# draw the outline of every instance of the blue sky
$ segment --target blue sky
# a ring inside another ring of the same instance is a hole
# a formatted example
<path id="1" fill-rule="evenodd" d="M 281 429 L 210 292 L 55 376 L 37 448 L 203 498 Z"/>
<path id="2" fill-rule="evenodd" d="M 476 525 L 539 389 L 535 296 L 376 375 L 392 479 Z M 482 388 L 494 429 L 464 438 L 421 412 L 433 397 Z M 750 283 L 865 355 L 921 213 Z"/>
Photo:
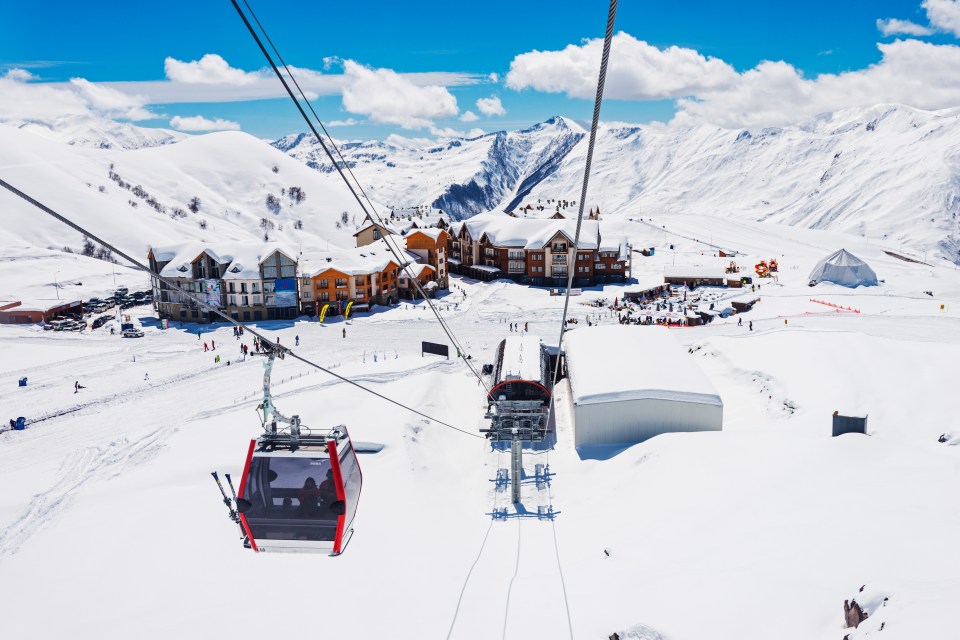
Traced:
<path id="1" fill-rule="evenodd" d="M 341 95 L 319 95 L 314 104 L 324 121 L 357 121 L 358 125 L 334 127 L 335 136 L 347 138 L 383 138 L 395 132 L 409 136 L 430 135 L 430 130 L 479 128 L 489 131 L 527 126 L 557 113 L 588 121 L 593 101 L 568 87 L 506 86 L 504 80 L 516 56 L 534 51 L 557 51 L 603 35 L 607 2 L 595 0 L 577 3 L 502 2 L 470 3 L 405 2 L 331 3 L 256 0 L 251 3 L 289 64 L 322 72 L 325 58 L 335 57 L 403 74 L 430 72 L 469 74 L 472 84 L 441 84 L 457 100 L 456 113 L 444 112 L 413 118 L 422 125 L 400 124 L 388 114 L 349 112 Z M 0 71 L 21 67 L 34 75 L 30 85 L 81 78 L 97 83 L 166 81 L 164 59 L 191 62 L 211 53 L 222 57 L 232 68 L 255 72 L 266 64 L 228 0 L 199 1 L 117 4 L 102 2 L 12 3 L 0 27 Z M 876 20 L 894 18 L 927 26 L 935 19 L 918 0 L 855 2 L 812 0 L 800 4 L 750 0 L 731 3 L 698 0 L 683 2 L 622 2 L 616 29 L 660 50 L 673 46 L 720 61 L 740 75 L 765 61 L 786 61 L 802 80 L 860 71 L 884 62 L 877 44 L 916 38 L 912 35 L 882 35 Z M 138 120 L 138 125 L 170 127 L 170 118 L 199 116 L 233 122 L 251 134 L 271 138 L 305 129 L 288 98 L 217 102 L 189 101 L 145 105 L 154 116 Z M 716 103 L 718 109 L 753 109 L 743 93 L 730 94 L 729 84 L 743 84 L 727 70 L 722 102 L 716 102 L 718 86 L 704 78 L 718 70 L 705 68 L 682 86 L 660 92 L 625 87 L 620 94 L 643 94 L 626 100 L 614 93 L 604 105 L 603 119 L 635 122 L 668 121 L 676 114 L 678 97 Z M 910 55 L 931 56 L 952 53 L 957 41 L 948 16 L 920 41 L 937 49 L 915 47 Z M 484 115 L 477 110 L 477 99 L 499 96 L 505 114 Z M 831 107 L 831 88 L 809 108 Z M 883 89 L 865 93 L 861 100 L 887 101 Z M 927 0 L 950 12 L 954 0 Z M 461 115 L 468 110 L 479 116 L 475 122 L 462 122 Z M 696 117 L 718 118 L 717 113 L 698 109 Z M 667 58 L 660 72 L 673 77 Z M 917 106 L 935 109 L 946 105 L 936 102 Z M 721 124 L 736 123 L 736 118 L 723 116 Z M 794 115 L 789 109 L 770 118 L 785 117 Z M 335 65 L 326 72 L 338 75 L 343 70 Z M 357 102 L 370 95 L 357 90 Z M 902 96 L 893 91 L 890 102 Z"/>

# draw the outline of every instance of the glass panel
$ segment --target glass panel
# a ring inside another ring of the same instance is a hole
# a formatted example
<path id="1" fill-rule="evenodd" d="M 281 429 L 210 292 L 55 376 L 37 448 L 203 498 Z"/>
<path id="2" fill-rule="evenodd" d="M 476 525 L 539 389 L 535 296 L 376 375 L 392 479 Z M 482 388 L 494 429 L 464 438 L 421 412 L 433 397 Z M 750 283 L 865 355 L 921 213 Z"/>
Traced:
<path id="1" fill-rule="evenodd" d="M 254 539 L 268 539 L 334 541 L 338 517 L 329 508 L 338 499 L 329 458 L 275 457 L 263 457 L 253 456 L 244 497 L 253 505 L 245 514 Z"/>
<path id="2" fill-rule="evenodd" d="M 345 531 L 349 530 L 355 515 L 361 490 L 362 478 L 358 462 L 352 444 L 348 441 L 339 455 L 341 470 L 344 486 L 346 507 L 345 518 Z"/>

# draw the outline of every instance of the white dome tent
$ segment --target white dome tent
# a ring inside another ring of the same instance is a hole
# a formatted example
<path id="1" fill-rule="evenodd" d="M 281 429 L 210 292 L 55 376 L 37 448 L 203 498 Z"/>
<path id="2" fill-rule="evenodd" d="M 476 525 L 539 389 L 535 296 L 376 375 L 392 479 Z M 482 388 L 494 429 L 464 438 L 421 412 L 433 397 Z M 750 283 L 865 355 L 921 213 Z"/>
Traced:
<path id="1" fill-rule="evenodd" d="M 818 263 L 809 276 L 809 285 L 813 286 L 821 282 L 830 282 L 847 287 L 855 288 L 859 286 L 876 286 L 878 282 L 877 275 L 867 263 L 844 249 L 840 250 L 824 258 Z"/>

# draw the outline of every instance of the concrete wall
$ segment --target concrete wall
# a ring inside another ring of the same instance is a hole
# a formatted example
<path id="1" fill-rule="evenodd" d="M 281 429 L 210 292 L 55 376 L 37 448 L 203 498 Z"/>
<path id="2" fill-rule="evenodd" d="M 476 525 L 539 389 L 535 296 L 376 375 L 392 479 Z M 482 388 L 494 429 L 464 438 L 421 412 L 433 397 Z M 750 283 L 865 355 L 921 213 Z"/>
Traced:
<path id="1" fill-rule="evenodd" d="M 581 405 L 573 407 L 575 446 L 596 445 L 615 445 L 639 443 L 659 434 L 672 432 L 721 431 L 723 406 L 690 402 L 646 399 Z"/>

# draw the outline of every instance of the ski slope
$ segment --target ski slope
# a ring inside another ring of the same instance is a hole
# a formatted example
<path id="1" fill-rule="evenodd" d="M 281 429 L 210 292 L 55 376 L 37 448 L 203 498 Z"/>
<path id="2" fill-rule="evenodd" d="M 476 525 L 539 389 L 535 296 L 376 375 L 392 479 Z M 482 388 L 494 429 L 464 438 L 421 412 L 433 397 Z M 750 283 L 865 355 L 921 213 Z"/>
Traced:
<path id="1" fill-rule="evenodd" d="M 0 580 L 4 593 L 4 634 L 18 638 L 162 638 L 179 635 L 393 638 L 602 638 L 631 629 L 662 640 L 737 639 L 832 640 L 954 638 L 953 604 L 960 596 L 960 560 L 951 552 L 960 536 L 960 448 L 937 440 L 943 432 L 958 440 L 953 370 L 960 355 L 960 273 L 948 262 L 912 252 L 913 263 L 892 257 L 901 247 L 842 233 L 675 213 L 619 222 L 616 229 L 639 247 L 656 246 L 654 257 L 633 256 L 634 275 L 640 282 L 656 278 L 666 266 L 712 260 L 710 243 L 745 253 L 733 259 L 745 268 L 772 256 L 780 262 L 779 282 L 762 281 L 759 303 L 737 327 L 736 316 L 697 328 L 670 329 L 717 388 L 725 404 L 723 432 L 663 435 L 625 449 L 574 449 L 567 388 L 557 388 L 556 442 L 552 450 L 526 451 L 522 508 L 509 505 L 509 491 L 498 491 L 494 478 L 509 458 L 486 443 L 388 405 L 289 358 L 274 368 L 276 406 L 320 427 L 346 423 L 355 440 L 384 443 L 382 452 L 359 457 L 365 481 L 352 540 L 342 557 L 255 554 L 244 550 L 208 473 L 214 469 L 239 476 L 248 442 L 260 428 L 255 412 L 263 370 L 259 360 L 238 358 L 240 345 L 227 326 L 175 325 L 164 331 L 139 311 L 146 337 L 130 341 L 101 330 L 70 334 L 1 325 L 0 403 L 10 416 L 56 416 L 0 436 Z M 406 304 L 343 321 L 275 321 L 256 325 L 306 357 L 442 420 L 474 432 L 484 425 L 484 391 L 460 362 L 420 356 L 420 340 L 445 342 L 442 331 L 424 306 Z M 555 345 L 564 301 L 542 289 L 456 279 L 438 305 L 476 363 L 490 363 L 511 322 L 529 322 L 530 332 Z M 867 290 L 805 284 L 817 260 L 842 246 L 869 262 L 884 283 Z M 71 263 L 84 298 L 110 289 L 110 264 L 36 249 L 35 262 L 61 269 Z M 608 285 L 571 299 L 571 315 L 582 322 L 614 323 L 609 310 L 582 303 L 618 297 L 637 286 Z M 18 260 L 0 261 L 0 280 L 10 292 L 53 296 Z M 830 437 L 830 413 L 869 414 L 869 436 Z M 843 630 L 843 601 L 855 597 L 871 615 L 858 630 Z M 550 464 L 550 487 L 538 488 L 531 477 L 536 463 Z M 122 268 L 117 283 L 140 286 L 139 277 Z M 534 517 L 540 505 L 554 507 L 553 520 Z M 840 311 L 810 298 L 861 311 Z"/>

